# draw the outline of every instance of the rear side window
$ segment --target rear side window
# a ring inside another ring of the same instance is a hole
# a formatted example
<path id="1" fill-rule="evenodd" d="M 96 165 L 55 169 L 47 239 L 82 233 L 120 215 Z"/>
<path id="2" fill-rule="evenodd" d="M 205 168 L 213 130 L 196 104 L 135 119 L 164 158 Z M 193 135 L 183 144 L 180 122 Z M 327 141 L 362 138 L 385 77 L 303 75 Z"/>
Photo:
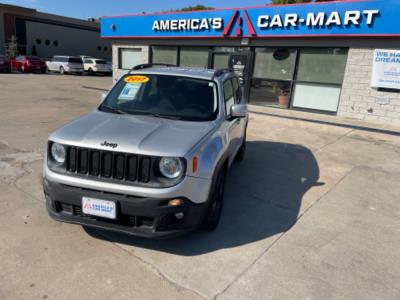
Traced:
<path id="1" fill-rule="evenodd" d="M 93 63 L 92 60 L 88 59 L 87 59 L 83 62 L 87 64 L 92 64 Z"/>
<path id="2" fill-rule="evenodd" d="M 70 57 L 68 60 L 69 63 L 77 63 L 81 64 L 82 62 L 83 61 L 79 58 Z"/>
<path id="3" fill-rule="evenodd" d="M 231 80 L 227 80 L 224 84 L 224 96 L 225 104 L 226 114 L 229 118 L 231 111 L 231 107 L 235 102 L 234 91 L 233 87 L 232 82 Z"/>

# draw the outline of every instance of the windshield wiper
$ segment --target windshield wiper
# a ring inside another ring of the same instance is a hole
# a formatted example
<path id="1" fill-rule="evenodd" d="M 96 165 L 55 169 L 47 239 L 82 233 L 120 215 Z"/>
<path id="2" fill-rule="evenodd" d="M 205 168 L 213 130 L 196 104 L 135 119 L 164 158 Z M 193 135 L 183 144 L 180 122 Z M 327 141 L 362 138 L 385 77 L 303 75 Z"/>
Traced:
<path id="1" fill-rule="evenodd" d="M 174 120 L 181 120 L 182 118 L 178 116 L 165 115 L 161 114 L 149 114 L 149 116 L 157 118 L 160 118 Z"/>
<path id="2" fill-rule="evenodd" d="M 100 106 L 100 107 L 103 112 L 103 108 L 105 108 L 109 110 L 111 112 L 117 114 L 127 114 L 127 113 L 119 109 L 111 107 L 112 106 L 104 105 L 104 104 Z"/>

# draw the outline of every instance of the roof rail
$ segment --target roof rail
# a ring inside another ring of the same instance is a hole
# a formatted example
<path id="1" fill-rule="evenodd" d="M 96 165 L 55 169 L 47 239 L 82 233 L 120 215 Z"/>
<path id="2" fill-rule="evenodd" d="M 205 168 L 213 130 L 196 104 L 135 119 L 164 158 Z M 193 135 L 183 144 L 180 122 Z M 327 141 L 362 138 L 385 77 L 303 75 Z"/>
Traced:
<path id="1" fill-rule="evenodd" d="M 154 63 L 151 63 L 147 64 L 142 64 L 134 66 L 131 70 L 131 71 L 140 70 L 153 67 L 154 66 L 159 66 L 172 67 L 176 67 L 176 65 L 168 64 L 157 63 L 153 64 Z"/>
<path id="2" fill-rule="evenodd" d="M 220 76 L 226 73 L 229 73 L 235 71 L 232 69 L 228 68 L 224 68 L 222 69 L 217 69 L 214 74 L 212 78 L 212 79 L 216 79 L 215 78 Z"/>

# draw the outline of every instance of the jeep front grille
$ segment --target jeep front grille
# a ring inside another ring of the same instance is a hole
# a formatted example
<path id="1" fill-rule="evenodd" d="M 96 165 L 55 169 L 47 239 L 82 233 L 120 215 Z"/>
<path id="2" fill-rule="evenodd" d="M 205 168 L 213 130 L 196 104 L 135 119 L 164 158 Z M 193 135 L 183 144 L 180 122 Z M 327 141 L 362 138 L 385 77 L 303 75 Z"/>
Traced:
<path id="1" fill-rule="evenodd" d="M 137 182 L 148 183 L 151 178 L 152 157 L 122 153 L 81 148 L 69 146 L 67 149 L 67 158 L 66 169 L 68 172 L 107 179 L 124 180 L 132 182 Z"/>

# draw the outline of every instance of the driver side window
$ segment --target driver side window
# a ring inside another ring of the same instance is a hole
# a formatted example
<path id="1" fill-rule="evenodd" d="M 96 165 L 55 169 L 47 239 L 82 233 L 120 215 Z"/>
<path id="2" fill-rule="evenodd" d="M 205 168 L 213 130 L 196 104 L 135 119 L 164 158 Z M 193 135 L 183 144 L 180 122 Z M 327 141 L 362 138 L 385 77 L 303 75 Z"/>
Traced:
<path id="1" fill-rule="evenodd" d="M 234 89 L 233 88 L 232 82 L 230 79 L 226 81 L 223 86 L 224 90 L 224 97 L 226 114 L 228 118 L 230 117 L 231 113 L 231 108 L 235 103 Z"/>

